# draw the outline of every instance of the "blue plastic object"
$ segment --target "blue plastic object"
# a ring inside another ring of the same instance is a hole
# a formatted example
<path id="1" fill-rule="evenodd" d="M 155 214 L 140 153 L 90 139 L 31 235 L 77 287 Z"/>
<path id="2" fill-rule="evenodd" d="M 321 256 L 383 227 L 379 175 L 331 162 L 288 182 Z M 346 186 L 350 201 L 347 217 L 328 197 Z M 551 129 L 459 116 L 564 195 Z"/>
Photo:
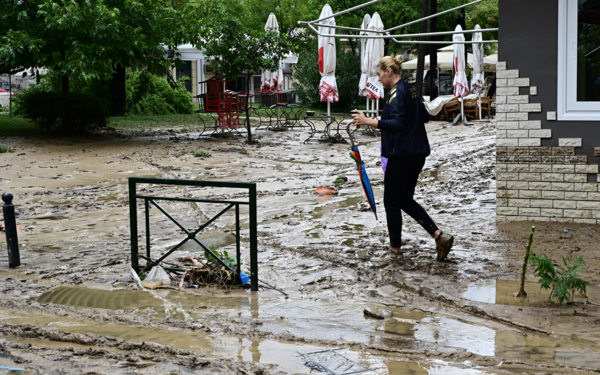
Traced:
<path id="1" fill-rule="evenodd" d="M 240 277 L 242 285 L 245 285 L 250 283 L 250 276 L 247 274 L 242 272 L 241 274 L 240 272 Z"/>
<path id="2" fill-rule="evenodd" d="M 0 366 L 0 369 L 3 369 L 15 371 L 26 371 L 23 369 L 19 368 L 15 368 Z"/>

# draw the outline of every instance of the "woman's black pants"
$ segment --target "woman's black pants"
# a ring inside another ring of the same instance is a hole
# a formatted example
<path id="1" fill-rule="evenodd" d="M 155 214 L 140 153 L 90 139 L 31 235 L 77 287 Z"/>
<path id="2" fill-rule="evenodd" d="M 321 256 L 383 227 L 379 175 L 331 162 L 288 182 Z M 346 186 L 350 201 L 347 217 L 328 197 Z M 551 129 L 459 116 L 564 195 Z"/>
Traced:
<path id="1" fill-rule="evenodd" d="M 384 204 L 386 211 L 387 222 L 391 247 L 401 247 L 402 217 L 402 210 L 410 216 L 426 230 L 431 236 L 439 229 L 430 217 L 425 211 L 413 198 L 419 175 L 425 163 L 425 156 L 417 156 L 415 157 L 408 157 L 392 158 L 388 160 L 384 180 Z"/>

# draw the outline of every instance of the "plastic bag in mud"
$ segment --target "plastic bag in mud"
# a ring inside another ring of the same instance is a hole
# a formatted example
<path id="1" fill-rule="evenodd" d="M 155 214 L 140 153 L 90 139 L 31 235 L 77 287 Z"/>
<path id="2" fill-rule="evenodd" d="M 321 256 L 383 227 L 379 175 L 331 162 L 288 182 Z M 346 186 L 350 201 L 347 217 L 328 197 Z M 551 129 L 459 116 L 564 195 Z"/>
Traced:
<path id="1" fill-rule="evenodd" d="M 164 269 L 160 266 L 154 266 L 148 274 L 146 278 L 142 282 L 142 287 L 149 289 L 155 289 L 162 285 L 170 285 L 171 283 L 169 276 Z"/>

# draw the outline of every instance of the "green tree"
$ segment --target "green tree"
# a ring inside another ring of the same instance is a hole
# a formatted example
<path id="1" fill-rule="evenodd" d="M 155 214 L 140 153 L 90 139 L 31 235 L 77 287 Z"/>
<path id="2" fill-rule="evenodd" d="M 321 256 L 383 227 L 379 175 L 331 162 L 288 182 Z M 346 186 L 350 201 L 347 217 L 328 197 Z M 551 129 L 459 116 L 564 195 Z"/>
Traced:
<path id="1" fill-rule="evenodd" d="M 498 28 L 499 12 L 499 0 L 488 0 L 468 8 L 466 14 L 466 24 L 469 29 L 473 29 L 478 23 L 482 29 L 493 28 Z M 498 36 L 497 32 L 486 32 L 482 34 L 484 40 L 497 40 Z M 497 51 L 497 44 L 489 45 L 491 44 L 484 44 L 484 48 L 486 48 L 488 54 Z"/>
<path id="2" fill-rule="evenodd" d="M 0 62 L 9 69 L 20 67 L 36 69 L 42 67 L 54 70 L 62 76 L 62 93 L 69 93 L 69 77 L 75 77 L 82 80 L 109 79 L 113 81 L 112 89 L 113 113 L 123 114 L 125 106 L 125 67 L 136 67 L 155 74 L 164 74 L 177 58 L 174 47 L 186 43 L 201 44 L 198 35 L 202 17 L 211 13 L 213 1 L 205 0 L 184 0 L 180 1 L 162 0 L 2 0 L 0 11 Z"/>
<path id="3" fill-rule="evenodd" d="M 254 74 L 267 70 L 275 70 L 282 58 L 290 52 L 296 52 L 297 46 L 291 42 L 287 34 L 270 31 L 256 31 L 244 27 L 240 21 L 222 13 L 219 17 L 215 17 L 211 22 L 206 24 L 202 32 L 206 55 L 217 57 L 216 61 L 218 71 L 226 78 L 235 79 L 242 74 L 246 73 L 246 95 L 249 96 L 250 77 Z M 248 105 L 246 108 L 246 113 L 248 137 L 248 144 L 252 144 L 252 139 Z"/>

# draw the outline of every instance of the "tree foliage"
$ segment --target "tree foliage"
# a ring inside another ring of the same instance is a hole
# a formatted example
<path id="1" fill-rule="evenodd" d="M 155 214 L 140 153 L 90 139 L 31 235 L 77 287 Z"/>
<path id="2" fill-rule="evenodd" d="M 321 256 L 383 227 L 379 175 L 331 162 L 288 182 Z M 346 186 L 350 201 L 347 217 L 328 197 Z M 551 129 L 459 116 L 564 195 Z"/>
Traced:
<path id="1" fill-rule="evenodd" d="M 481 3 L 479 3 L 471 7 L 466 13 L 466 24 L 469 29 L 473 29 L 478 24 L 482 29 L 493 28 L 498 28 L 499 20 L 499 0 L 488 0 Z M 498 32 L 483 32 L 483 40 L 498 40 Z M 497 50 L 497 44 L 483 44 L 487 51 L 487 53 L 491 53 Z"/>
<path id="2" fill-rule="evenodd" d="M 178 45 L 191 42 L 199 44 L 198 33 L 201 26 L 201 16 L 210 10 L 210 0 L 190 0 L 177 2 L 165 0 L 3 0 L 0 16 L 0 60 L 5 67 L 50 68 L 63 75 L 84 79 L 106 79 L 112 75 L 116 64 L 124 66 L 140 66 L 151 72 L 164 72 L 177 57 L 173 49 Z"/>
<path id="3" fill-rule="evenodd" d="M 296 52 L 297 47 L 290 39 L 287 34 L 272 31 L 254 30 L 243 26 L 242 22 L 226 13 L 218 16 L 205 25 L 201 34 L 205 43 L 204 48 L 205 54 L 216 58 L 217 69 L 224 78 L 234 79 L 243 74 L 247 75 L 246 94 L 248 94 L 250 76 L 266 70 L 276 70 L 280 62 L 287 54 Z M 246 110 L 248 138 L 248 144 L 252 143 L 248 110 Z"/>
<path id="4" fill-rule="evenodd" d="M 127 73 L 126 90 L 126 108 L 127 114 L 145 114 L 162 115 L 171 113 L 188 114 L 192 114 L 196 108 L 192 101 L 191 95 L 182 84 L 178 82 L 173 88 L 165 78 L 138 70 L 128 69 Z"/>
<path id="5" fill-rule="evenodd" d="M 365 99 L 358 95 L 358 83 L 361 74 L 360 65 L 360 59 L 359 55 L 351 51 L 341 52 L 338 50 L 337 55 L 336 78 L 338 89 L 339 101 L 331 104 L 331 107 L 334 112 L 345 112 L 355 108 L 360 104 L 363 104 Z M 327 103 L 320 101 L 319 86 L 321 78 L 318 67 L 318 56 L 316 51 L 306 50 L 299 55 L 299 62 L 294 68 L 294 89 L 298 92 L 298 97 L 303 104 L 309 105 L 314 108 L 318 107 L 325 108 Z"/>

